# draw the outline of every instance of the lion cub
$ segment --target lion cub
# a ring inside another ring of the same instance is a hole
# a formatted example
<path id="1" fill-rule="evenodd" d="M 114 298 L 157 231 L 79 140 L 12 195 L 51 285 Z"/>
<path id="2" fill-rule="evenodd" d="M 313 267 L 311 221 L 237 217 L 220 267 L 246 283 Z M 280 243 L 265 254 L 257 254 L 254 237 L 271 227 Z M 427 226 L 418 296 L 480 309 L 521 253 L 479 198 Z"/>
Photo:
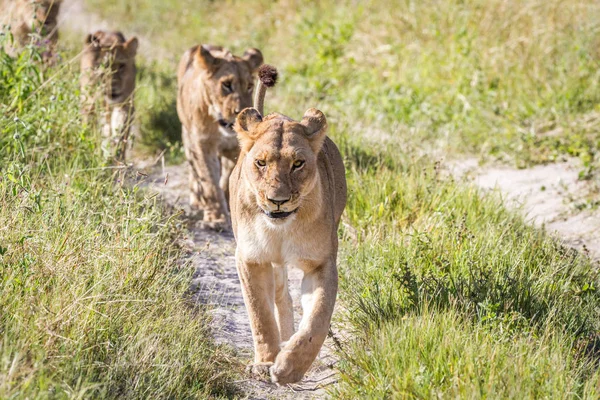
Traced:
<path id="1" fill-rule="evenodd" d="M 102 129 L 102 134 L 104 138 L 103 149 L 107 157 L 113 157 L 122 163 L 125 159 L 126 151 L 131 143 L 130 131 L 133 120 L 134 108 L 134 96 L 136 73 L 135 58 L 138 46 L 138 40 L 134 37 L 126 40 L 121 32 L 112 32 L 98 31 L 93 34 L 87 35 L 81 60 L 81 73 L 80 80 L 84 118 L 89 122 L 92 116 L 100 114 Z M 94 110 L 98 100 L 101 104 L 101 111 Z"/>
<path id="2" fill-rule="evenodd" d="M 11 32 L 14 37 L 17 46 L 24 47 L 33 39 L 37 45 L 43 46 L 47 46 L 47 50 L 43 55 L 44 59 L 48 60 L 54 52 L 58 39 L 58 28 L 57 24 L 59 11 L 62 0 L 1 0 L 0 7 L 3 15 L 2 22 L 11 25 Z M 15 49 L 6 49 L 12 54 L 16 53 Z"/>
<path id="3" fill-rule="evenodd" d="M 337 230 L 346 202 L 347 194 L 344 164 L 338 148 L 326 135 L 327 125 L 323 112 L 310 108 L 299 122 L 278 113 L 263 116 L 262 105 L 265 91 L 258 90 L 257 107 L 244 109 L 237 118 L 235 127 L 241 146 L 241 153 L 230 180 L 232 226 L 237 243 L 236 263 L 253 335 L 255 356 L 252 372 L 258 374 L 269 370 L 272 382 L 287 383 L 299 381 L 316 358 L 327 335 L 336 298 L 338 279 L 336 263 L 338 245 Z M 299 268 L 304 272 L 302 284 L 302 299 L 303 317 L 296 332 L 294 326 L 292 301 L 288 289 L 287 266 Z M 264 65 L 259 72 L 261 81 L 270 85 L 275 84 L 275 70 Z"/>
<path id="4" fill-rule="evenodd" d="M 239 145 L 232 129 L 235 118 L 241 110 L 252 105 L 252 96 L 255 72 L 263 61 L 262 53 L 256 49 L 248 49 L 242 57 L 235 56 L 228 50 L 218 46 L 198 45 L 188 50 L 183 56 L 178 67 L 178 83 L 177 112 L 182 125 L 182 136 L 186 157 L 190 167 L 189 183 L 190 187 L 190 203 L 194 207 L 203 209 L 203 221 L 214 227 L 227 227 L 229 223 L 229 214 L 227 204 L 229 176 L 239 153 Z"/>

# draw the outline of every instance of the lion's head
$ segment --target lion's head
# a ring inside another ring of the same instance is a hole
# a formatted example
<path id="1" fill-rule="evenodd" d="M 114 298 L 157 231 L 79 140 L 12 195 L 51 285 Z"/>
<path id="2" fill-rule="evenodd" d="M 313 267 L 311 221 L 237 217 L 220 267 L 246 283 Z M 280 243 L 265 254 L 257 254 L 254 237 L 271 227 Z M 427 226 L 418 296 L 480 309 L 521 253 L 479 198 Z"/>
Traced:
<path id="1" fill-rule="evenodd" d="M 88 34 L 85 40 L 85 49 L 82 61 L 83 68 L 93 75 L 93 81 L 101 83 L 105 96 L 109 103 L 122 103 L 130 96 L 135 88 L 135 77 L 136 73 L 135 60 L 138 44 L 138 40 L 134 37 L 126 40 L 121 32 L 112 32 L 98 31 L 93 34 Z"/>
<path id="2" fill-rule="evenodd" d="M 21 17 L 21 21 L 16 24 L 16 30 L 14 32 L 21 44 L 25 44 L 30 40 L 29 35 L 31 33 L 38 35 L 43 39 L 55 44 L 58 38 L 58 17 L 60 6 L 63 0 L 20 0 L 16 6 Z"/>
<path id="3" fill-rule="evenodd" d="M 56 30 L 58 16 L 61 0 L 36 0 L 30 3 L 34 9 L 35 15 L 35 19 L 43 28 L 41 34 L 44 36 L 53 34 Z"/>
<path id="4" fill-rule="evenodd" d="M 322 112 L 313 108 L 307 110 L 300 123 L 276 112 L 263 118 L 256 108 L 247 108 L 238 116 L 235 127 L 245 157 L 241 166 L 241 173 L 252 189 L 258 207 L 272 223 L 293 219 L 293 215 L 302 207 L 314 207 L 319 205 L 311 203 L 317 200 L 309 195 L 317 185 L 319 178 L 317 160 L 325 139 L 327 125 L 325 116 Z"/>
<path id="5" fill-rule="evenodd" d="M 194 63 L 201 72 L 206 91 L 209 95 L 209 112 L 212 118 L 218 123 L 223 134 L 228 135 L 233 135 L 232 127 L 236 117 L 244 108 L 252 106 L 252 95 L 254 87 L 253 76 L 264 60 L 262 54 L 258 49 L 251 48 L 246 51 L 242 57 L 235 56 L 228 50 L 218 46 L 201 45 L 197 47 L 193 55 Z"/>

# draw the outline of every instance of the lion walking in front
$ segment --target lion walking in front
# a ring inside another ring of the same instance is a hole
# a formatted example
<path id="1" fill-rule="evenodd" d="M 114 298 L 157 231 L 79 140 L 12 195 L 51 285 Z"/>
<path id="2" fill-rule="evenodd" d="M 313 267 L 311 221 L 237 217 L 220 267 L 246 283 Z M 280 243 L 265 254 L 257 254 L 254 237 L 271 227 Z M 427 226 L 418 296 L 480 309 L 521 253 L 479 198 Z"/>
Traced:
<path id="1" fill-rule="evenodd" d="M 258 108 L 246 108 L 238 116 L 235 127 L 241 146 L 241 153 L 230 180 L 232 224 L 237 243 L 236 263 L 253 335 L 255 356 L 251 371 L 258 374 L 269 371 L 272 381 L 281 384 L 299 381 L 316 358 L 328 333 L 337 293 L 338 277 L 336 264 L 338 245 L 337 230 L 346 202 L 346 184 L 343 160 L 336 146 L 326 135 L 327 123 L 323 112 L 310 108 L 299 123 L 277 112 L 263 117 L 262 101 L 259 97 Z M 304 273 L 302 284 L 302 299 L 303 317 L 296 332 L 294 325 L 292 301 L 288 290 L 287 267 L 300 268 Z"/>

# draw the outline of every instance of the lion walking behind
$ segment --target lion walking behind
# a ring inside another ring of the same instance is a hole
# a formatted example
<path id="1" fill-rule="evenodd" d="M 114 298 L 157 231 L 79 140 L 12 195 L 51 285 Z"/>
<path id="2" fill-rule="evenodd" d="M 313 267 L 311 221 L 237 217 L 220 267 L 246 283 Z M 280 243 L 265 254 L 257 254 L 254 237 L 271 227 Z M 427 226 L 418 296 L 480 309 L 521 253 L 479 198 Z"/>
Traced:
<path id="1" fill-rule="evenodd" d="M 134 116 L 134 96 L 136 73 L 135 58 L 138 46 L 138 40 L 134 37 L 126 40 L 121 32 L 112 32 L 98 31 L 86 36 L 81 61 L 81 75 L 80 79 L 82 103 L 82 111 L 87 122 L 92 123 L 99 120 L 102 130 L 103 142 L 102 147 L 106 157 L 113 158 L 120 163 L 125 161 L 127 151 L 131 146 L 133 139 L 130 134 Z"/>

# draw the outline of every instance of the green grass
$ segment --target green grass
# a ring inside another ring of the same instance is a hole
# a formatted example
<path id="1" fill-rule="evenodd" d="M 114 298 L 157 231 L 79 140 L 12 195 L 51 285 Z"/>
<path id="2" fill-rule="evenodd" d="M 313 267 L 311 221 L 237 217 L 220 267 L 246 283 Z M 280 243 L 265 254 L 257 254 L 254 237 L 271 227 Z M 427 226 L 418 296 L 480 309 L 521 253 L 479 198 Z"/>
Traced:
<path id="1" fill-rule="evenodd" d="M 176 60 L 185 49 L 197 43 L 224 44 L 238 54 L 248 47 L 258 47 L 281 72 L 280 86 L 268 94 L 266 109 L 299 118 L 308 107 L 317 107 L 327 114 L 331 134 L 345 157 L 350 198 L 343 220 L 340 262 L 342 319 L 353 340 L 340 346 L 340 384 L 329 389 L 336 398 L 598 398 L 600 383 L 597 367 L 600 302 L 598 265 L 556 242 L 503 207 L 502 200 L 447 177 L 431 154 L 471 155 L 508 161 L 520 166 L 551 161 L 570 155 L 581 157 L 586 166 L 585 177 L 597 180 L 598 148 L 598 34 L 600 7 L 594 0 L 459 1 L 325 2 L 314 4 L 263 1 L 237 2 L 133 0 L 129 2 L 86 0 L 90 8 L 126 28 L 142 33 L 141 54 L 152 53 L 152 46 L 168 51 L 172 57 L 153 64 L 141 59 L 136 105 L 145 152 L 155 154 L 166 149 L 173 160 L 180 161 L 179 126 L 174 108 Z M 50 124 L 51 131 L 61 132 L 60 143 L 43 129 L 32 129 L 26 146 L 29 162 L 18 164 L 21 143 L 10 138 L 23 125 L 12 122 L 12 113 L 3 113 L 12 130 L 0 140 L 12 154 L 1 185 L 17 185 L 7 177 L 36 176 L 34 187 L 67 191 L 70 197 L 53 196 L 50 189 L 42 190 L 45 211 L 60 200 L 68 210 L 84 203 L 86 211 L 59 220 L 89 232 L 106 236 L 142 241 L 133 253 L 118 240 L 77 246 L 69 239 L 55 238 L 64 257 L 81 257 L 103 273 L 140 273 L 125 267 L 106 271 L 98 255 L 107 254 L 127 265 L 137 256 L 141 265 L 159 265 L 158 282 L 174 280 L 165 315 L 183 318 L 162 348 L 165 355 L 185 349 L 192 332 L 205 339 L 203 327 L 185 322 L 191 310 L 183 306 L 186 271 L 173 275 L 164 257 L 165 236 L 172 233 L 171 219 L 142 194 L 115 188 L 107 172 L 72 172 L 98 166 L 94 136 L 77 128 L 78 117 L 59 106 L 61 125 Z M 226 376 L 213 380 L 211 344 L 201 340 L 196 359 L 179 358 L 204 369 L 191 387 L 187 369 L 163 374 L 143 363 L 146 349 L 132 345 L 126 352 L 86 354 L 91 373 L 85 376 L 72 360 L 43 357 L 61 365 L 41 371 L 60 371 L 63 387 L 85 381 L 116 397 L 120 386 L 136 368 L 149 368 L 149 390 L 127 385 L 137 397 L 155 393 L 160 382 L 174 386 L 172 397 L 222 390 Z M 44 241 L 43 220 L 13 205 L 31 223 L 15 220 L 15 242 L 6 253 Z M 12 110 L 27 96 L 29 75 L 3 95 Z M 37 213 L 37 191 L 12 189 L 10 201 L 22 202 Z M 44 343 L 52 344 L 31 316 L 29 331 L 34 332 L 40 351 L 48 351 Z M 112 330 L 130 326 L 120 313 L 107 331 L 83 330 L 90 335 L 109 335 Z M 50 87 L 35 96 L 39 107 L 28 106 L 31 120 L 48 115 L 39 99 Z M 119 371 L 128 356 L 137 362 L 115 381 L 109 371 Z M 59 167 L 46 168 L 44 154 L 56 154 Z M 167 295 L 152 285 L 142 287 L 148 297 Z M 89 229 L 76 223 L 84 219 L 104 222 Z M 92 303 L 104 314 L 118 306 Z M 75 345 L 54 338 L 63 350 Z M 85 202 L 67 201 L 75 196 L 89 196 Z M 20 374 L 24 376 L 37 364 L 33 361 Z M 94 364 L 95 357 L 107 364 L 107 369 Z M 124 283 L 135 289 L 135 279 L 124 279 Z M 228 371 L 227 365 L 216 364 L 217 370 Z M 91 318 L 102 318 L 83 307 Z M 134 226 L 145 235 L 132 235 Z M 89 238 L 82 232 L 70 237 Z M 13 215 L 3 207 L 0 215 Z"/>
<path id="2" fill-rule="evenodd" d="M 183 160 L 183 152 L 181 142 L 181 124 L 177 115 L 176 106 L 177 83 L 171 66 L 163 62 L 154 62 L 150 63 L 142 63 L 138 70 L 136 94 L 136 107 L 141 134 L 136 139 L 137 151 L 143 154 L 157 155 L 155 153 L 164 151 L 167 159 L 173 162 L 179 162 Z"/>
<path id="3" fill-rule="evenodd" d="M 136 184 L 123 186 L 121 172 L 107 167 L 101 153 L 99 133 L 82 127 L 79 109 L 78 65 L 65 63 L 46 69 L 41 67 L 38 49 L 28 49 L 17 59 L 12 59 L 0 50 L 0 255 L 0 398 L 201 398 L 226 395 L 232 391 L 227 383 L 233 371 L 227 351 L 214 345 L 209 338 L 209 319 L 204 310 L 191 302 L 186 295 L 194 268 L 180 264 L 181 251 L 175 244 L 182 233 L 176 216 L 168 213 L 157 199 L 142 192 Z M 61 55 L 66 62 L 70 53 Z"/>
<path id="4" fill-rule="evenodd" d="M 350 345 L 351 359 L 342 361 L 343 380 L 333 393 L 334 398 L 346 399 L 362 398 L 366 399 L 397 398 L 492 398 L 513 399 L 598 397 L 598 374 L 591 365 L 579 361 L 568 351 L 572 344 L 569 339 L 555 336 L 535 338 L 527 335 L 507 334 L 503 329 L 474 326 L 463 320 L 461 315 L 454 312 L 432 313 L 426 311 L 418 315 L 411 315 L 392 324 L 386 324 L 369 342 L 369 347 L 365 348 L 363 343 Z M 587 376 L 587 381 L 582 381 L 581 376 Z"/>
<path id="5" fill-rule="evenodd" d="M 349 201 L 345 217 L 340 299 L 345 310 L 343 318 L 355 338 L 340 348 L 342 383 L 334 391 L 335 397 L 346 398 L 462 397 L 473 398 L 596 398 L 600 381 L 592 361 L 597 355 L 600 309 L 598 265 L 549 239 L 546 234 L 524 224 L 521 218 L 506 210 L 499 199 L 446 177 L 428 160 L 399 159 L 385 150 L 377 150 L 379 162 L 364 162 L 373 158 L 359 153 L 348 142 L 342 152 L 348 157 Z"/>

